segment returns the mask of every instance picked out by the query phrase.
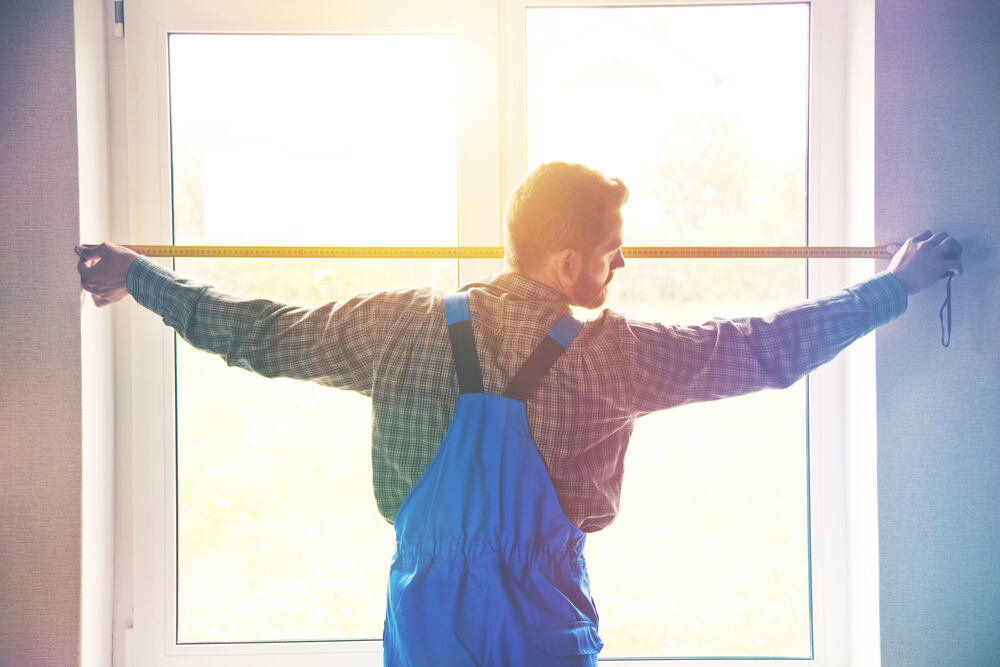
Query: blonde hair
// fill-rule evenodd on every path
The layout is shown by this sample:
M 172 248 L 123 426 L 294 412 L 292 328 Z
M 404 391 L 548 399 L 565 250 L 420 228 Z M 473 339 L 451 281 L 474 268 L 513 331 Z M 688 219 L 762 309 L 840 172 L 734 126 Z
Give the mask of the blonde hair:
M 588 255 L 605 233 L 604 222 L 609 211 L 624 205 L 628 198 L 628 189 L 620 179 L 607 177 L 597 171 L 583 165 L 563 162 L 548 162 L 540 165 L 524 178 L 508 200 L 505 212 L 505 260 L 510 267 L 529 272 L 538 268 L 549 255 L 570 247 Z

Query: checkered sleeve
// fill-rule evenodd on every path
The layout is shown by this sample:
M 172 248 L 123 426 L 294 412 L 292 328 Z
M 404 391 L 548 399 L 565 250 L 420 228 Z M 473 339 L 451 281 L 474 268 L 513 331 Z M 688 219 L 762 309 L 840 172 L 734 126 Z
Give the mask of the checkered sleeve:
M 710 400 L 747 393 L 761 389 L 786 387 L 835 356 L 855 340 L 904 313 L 907 306 L 907 293 L 896 276 L 886 272 L 829 297 L 809 300 L 765 317 L 753 317 L 728 320 L 716 319 L 699 326 L 670 326 L 627 320 L 624 351 L 630 371 L 632 408 L 637 415 L 686 403 Z
M 147 258 L 141 257 L 132 262 L 126 277 L 126 288 L 139 304 L 161 316 L 164 322 L 195 347 L 219 355 L 228 365 L 239 367 L 267 377 L 287 377 L 313 381 L 370 395 L 372 386 L 375 330 L 379 317 L 380 294 L 362 295 L 345 301 L 329 303 L 315 308 L 302 308 L 264 299 L 247 299 L 221 291 L 207 284 L 186 279 Z

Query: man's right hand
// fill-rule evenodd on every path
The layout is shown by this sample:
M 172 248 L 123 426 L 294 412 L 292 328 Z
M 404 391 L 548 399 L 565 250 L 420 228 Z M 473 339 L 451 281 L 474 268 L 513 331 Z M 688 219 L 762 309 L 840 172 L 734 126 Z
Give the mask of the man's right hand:
M 91 247 L 76 246 L 75 251 L 79 258 L 77 268 L 81 278 L 81 286 L 92 294 L 93 301 L 99 307 L 113 303 L 127 296 L 126 275 L 133 260 L 140 255 L 127 248 L 106 243 Z
M 888 270 L 896 275 L 902 283 L 908 295 L 916 294 L 938 280 L 950 274 L 956 277 L 962 273 L 961 255 L 962 249 L 958 242 L 946 233 L 940 232 L 933 234 L 929 231 L 925 231 L 906 240 L 898 252 L 893 256 Z

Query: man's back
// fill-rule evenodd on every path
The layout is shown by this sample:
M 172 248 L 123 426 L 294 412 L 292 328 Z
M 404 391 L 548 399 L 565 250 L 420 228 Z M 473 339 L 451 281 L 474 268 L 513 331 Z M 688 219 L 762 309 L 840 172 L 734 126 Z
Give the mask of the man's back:
M 567 516 L 584 530 L 595 530 L 609 523 L 616 513 L 621 481 L 621 462 L 634 420 L 629 399 L 629 365 L 619 342 L 624 320 L 607 314 L 589 324 L 544 377 L 527 403 L 529 427 Z M 373 386 L 373 468 L 375 492 L 381 513 L 390 519 L 431 460 L 446 431 L 459 394 L 445 321 L 441 292 L 430 290 L 402 290 L 383 295 L 385 311 L 395 313 L 376 322 Z M 469 285 L 470 307 L 486 393 L 502 394 L 518 370 L 553 324 L 570 310 L 565 300 L 552 290 L 509 272 Z

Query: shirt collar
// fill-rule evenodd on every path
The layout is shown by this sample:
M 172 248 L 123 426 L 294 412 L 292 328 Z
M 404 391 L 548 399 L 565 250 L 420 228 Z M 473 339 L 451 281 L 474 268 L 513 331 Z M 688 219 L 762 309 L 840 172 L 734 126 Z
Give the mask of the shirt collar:
M 489 275 L 469 285 L 468 288 L 482 287 L 512 294 L 517 297 L 534 301 L 553 302 L 568 306 L 568 301 L 564 295 L 552 288 L 517 273 L 509 271 L 505 271 Z

